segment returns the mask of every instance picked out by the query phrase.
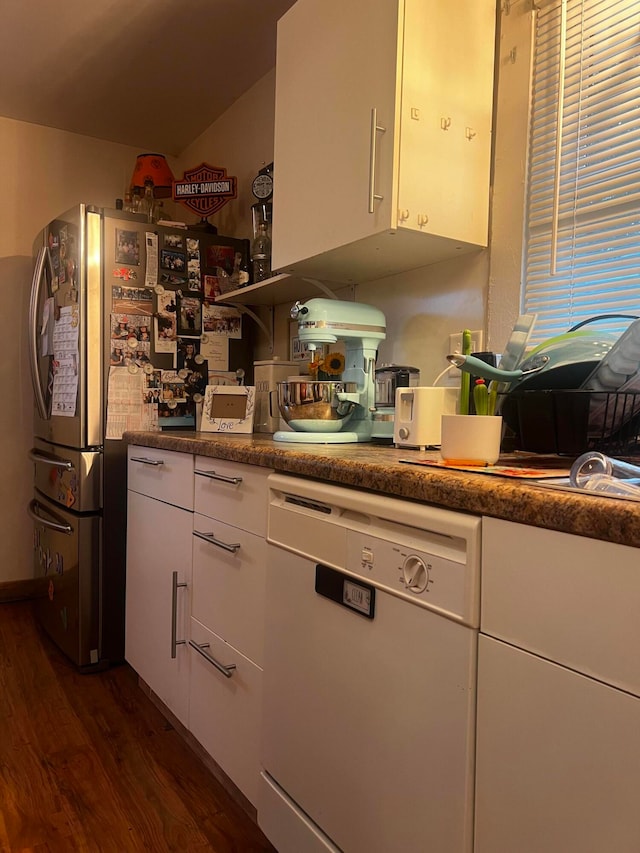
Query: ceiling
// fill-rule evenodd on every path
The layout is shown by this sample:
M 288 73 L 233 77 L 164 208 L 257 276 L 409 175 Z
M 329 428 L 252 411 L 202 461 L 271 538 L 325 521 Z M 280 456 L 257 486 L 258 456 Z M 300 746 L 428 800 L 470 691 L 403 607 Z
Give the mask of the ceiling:
M 276 22 L 295 0 L 67 0 L 55 3 L 50 0 L 3 0 L 0 38 L 0 114 L 4 116 L 176 156 L 239 97 L 275 65 Z

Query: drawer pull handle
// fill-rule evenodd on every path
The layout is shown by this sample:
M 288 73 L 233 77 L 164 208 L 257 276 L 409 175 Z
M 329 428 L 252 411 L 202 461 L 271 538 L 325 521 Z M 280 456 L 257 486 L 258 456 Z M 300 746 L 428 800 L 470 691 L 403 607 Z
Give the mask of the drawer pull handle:
M 147 465 L 156 466 L 161 466 L 165 463 L 163 460 L 159 460 L 142 457 L 134 457 L 130 457 L 130 461 L 137 462 Z
M 70 535 L 74 532 L 73 527 L 62 518 L 52 511 L 40 504 L 37 500 L 33 499 L 28 506 L 28 514 L 34 521 L 49 529 Z M 43 512 L 48 514 L 53 520 L 50 520 L 42 516 Z
M 239 485 L 243 479 L 242 477 L 230 477 L 218 474 L 214 471 L 206 471 L 195 469 L 194 473 L 197 475 L 235 485 Z
M 226 677 L 231 678 L 236 668 L 236 664 L 225 665 L 219 662 L 204 650 L 210 647 L 210 643 L 197 644 L 191 640 L 189 640 L 189 645 Z
M 178 582 L 178 571 L 172 573 L 172 596 L 171 629 L 171 658 L 175 659 L 177 655 L 177 645 L 186 644 L 185 640 L 177 641 L 177 600 L 178 588 L 187 587 L 187 582 Z
M 240 543 L 227 544 L 218 539 L 216 539 L 213 533 L 204 533 L 194 530 L 192 535 L 225 550 L 235 554 L 241 547 Z
M 73 469 L 73 463 L 70 461 L 61 459 L 52 454 L 47 454 L 39 452 L 35 449 L 30 450 L 28 455 L 31 460 L 37 463 L 47 465 L 69 471 Z

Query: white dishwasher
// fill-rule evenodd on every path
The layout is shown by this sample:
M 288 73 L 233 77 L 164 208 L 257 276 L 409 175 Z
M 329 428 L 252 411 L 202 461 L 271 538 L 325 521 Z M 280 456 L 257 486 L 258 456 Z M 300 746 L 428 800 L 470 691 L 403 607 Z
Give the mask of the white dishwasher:
M 317 851 L 470 853 L 472 846 L 475 699 L 479 598 L 480 518 L 416 503 L 274 473 L 269 478 L 269 503 L 262 771 L 258 805 L 258 823 L 280 853 L 313 853 Z

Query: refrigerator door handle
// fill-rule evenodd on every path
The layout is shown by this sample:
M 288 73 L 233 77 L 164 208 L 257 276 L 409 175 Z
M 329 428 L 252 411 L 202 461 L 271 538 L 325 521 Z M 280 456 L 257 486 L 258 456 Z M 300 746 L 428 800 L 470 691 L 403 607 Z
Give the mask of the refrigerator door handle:
M 35 521 L 50 529 L 70 535 L 73 533 L 73 527 L 59 516 L 42 506 L 37 500 L 33 499 L 29 504 L 28 511 L 29 516 Z M 51 517 L 47 518 L 40 514 L 40 510 L 46 513 Z
M 35 449 L 29 451 L 28 457 L 34 462 L 39 464 L 50 465 L 50 466 L 66 470 L 73 470 L 73 463 L 70 461 L 61 459 L 52 455 L 50 456 L 42 454 Z
M 29 312 L 29 357 L 32 383 L 37 407 L 40 417 L 44 420 L 48 419 L 48 413 L 38 367 L 38 344 L 39 340 L 38 329 L 38 308 L 46 262 L 52 281 L 54 276 L 53 264 L 50 251 L 48 246 L 43 246 L 38 252 L 32 281 Z

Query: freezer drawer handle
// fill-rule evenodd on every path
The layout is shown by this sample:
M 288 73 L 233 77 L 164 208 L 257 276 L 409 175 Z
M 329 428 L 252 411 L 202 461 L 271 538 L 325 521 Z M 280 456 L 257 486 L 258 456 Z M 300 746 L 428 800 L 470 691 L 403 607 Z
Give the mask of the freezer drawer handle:
M 186 643 L 184 640 L 180 641 L 177 640 L 177 600 L 178 588 L 187 587 L 187 582 L 178 582 L 178 572 L 174 571 L 172 574 L 172 610 L 171 633 L 171 658 L 175 659 L 177 655 L 177 645 L 182 645 Z
M 34 462 L 66 470 L 72 470 L 73 466 L 72 462 L 68 460 L 63 460 L 53 456 L 44 455 L 33 448 L 28 454 L 30 459 Z
M 155 466 L 161 466 L 165 463 L 163 460 L 159 460 L 142 457 L 134 457 L 130 457 L 130 461 L 137 462 L 148 465 Z
M 214 471 L 206 471 L 195 469 L 194 474 L 223 482 L 232 484 L 237 485 L 241 483 L 243 479 L 242 477 L 229 477 L 222 475 L 218 474 Z
M 210 663 L 227 678 L 231 678 L 236 667 L 235 663 L 226 665 L 222 664 L 205 651 L 210 645 L 209 643 L 197 644 L 191 640 L 189 640 L 189 645 Z
M 28 514 L 33 520 L 52 530 L 64 533 L 68 535 L 73 534 L 73 527 L 63 519 L 41 505 L 38 501 L 34 499 L 30 503 L 28 507 Z M 56 520 L 49 520 L 41 515 L 40 511 L 48 513 L 51 518 Z
M 203 533 L 194 529 L 193 536 L 194 536 L 234 554 L 240 549 L 241 545 L 238 543 L 228 544 L 218 539 L 216 539 L 213 533 Z

